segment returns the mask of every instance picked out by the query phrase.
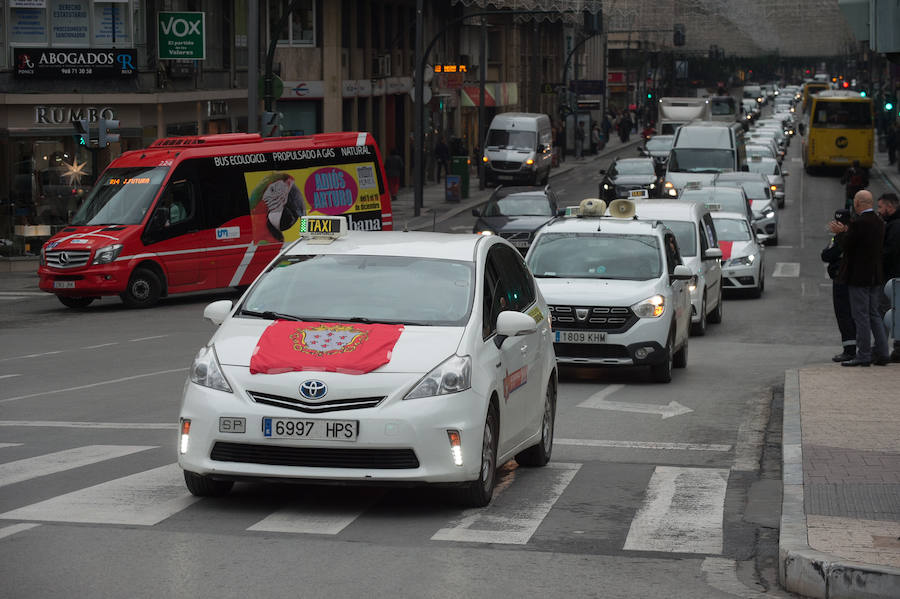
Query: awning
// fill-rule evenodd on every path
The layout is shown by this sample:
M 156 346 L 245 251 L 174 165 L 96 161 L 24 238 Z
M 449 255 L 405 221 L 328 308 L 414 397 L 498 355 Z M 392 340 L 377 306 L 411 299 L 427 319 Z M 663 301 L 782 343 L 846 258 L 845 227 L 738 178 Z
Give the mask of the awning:
M 486 83 L 485 88 L 485 101 L 484 105 L 487 107 L 497 107 L 518 104 L 517 82 L 510 82 L 508 83 Z M 480 100 L 480 86 L 472 85 L 464 85 L 461 90 L 462 107 L 477 107 L 481 105 Z

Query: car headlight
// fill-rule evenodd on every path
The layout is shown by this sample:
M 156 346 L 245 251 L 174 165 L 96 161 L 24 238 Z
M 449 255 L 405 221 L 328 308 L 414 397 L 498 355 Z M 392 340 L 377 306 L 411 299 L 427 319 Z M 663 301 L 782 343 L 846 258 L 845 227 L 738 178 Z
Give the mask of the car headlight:
M 195 358 L 190 370 L 190 380 L 199 385 L 218 390 L 228 392 L 232 392 L 231 388 L 223 374 L 214 350 L 212 346 L 207 346 L 200 349 Z
M 534 160 L 530 158 L 525 161 L 525 163 L 526 165 L 531 166 L 534 164 Z
M 123 248 L 123 244 L 116 244 L 108 246 L 100 248 L 95 252 L 95 256 L 92 264 L 96 265 L 109 263 L 115 260 L 121 252 Z
M 650 183 L 649 188 L 650 190 L 654 190 L 656 187 L 655 183 Z
M 749 266 L 753 264 L 756 258 L 756 255 L 749 255 L 747 256 L 743 256 L 731 259 L 730 261 L 730 266 Z
M 605 183 L 602 186 L 604 190 L 608 190 L 610 189 L 610 185 Z
M 631 306 L 632 311 L 640 318 L 657 318 L 663 315 L 665 308 L 665 298 L 661 295 L 655 295 Z
M 488 235 L 493 235 L 495 234 L 492 230 L 486 229 L 485 230 L 479 231 L 478 230 L 478 234 L 483 235 L 490 236 Z
M 403 399 L 413 399 L 451 394 L 463 391 L 471 387 L 471 357 L 453 355 L 440 364 L 422 378 Z
M 775 214 L 775 212 L 770 208 L 763 213 L 764 218 L 774 218 Z

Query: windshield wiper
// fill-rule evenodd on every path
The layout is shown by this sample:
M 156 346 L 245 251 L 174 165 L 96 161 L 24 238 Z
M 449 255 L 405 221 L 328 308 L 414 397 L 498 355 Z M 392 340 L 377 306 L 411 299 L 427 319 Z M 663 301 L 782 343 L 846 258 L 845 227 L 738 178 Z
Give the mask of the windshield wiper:
M 273 320 L 285 320 L 298 321 L 303 319 L 294 315 L 285 314 L 273 311 L 257 311 L 242 309 L 240 313 L 242 315 L 248 315 Z

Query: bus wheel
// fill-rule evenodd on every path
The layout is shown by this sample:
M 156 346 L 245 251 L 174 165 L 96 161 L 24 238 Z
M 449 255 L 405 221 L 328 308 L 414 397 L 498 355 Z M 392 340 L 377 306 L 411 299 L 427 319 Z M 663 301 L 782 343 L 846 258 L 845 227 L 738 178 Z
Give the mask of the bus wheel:
M 161 294 L 161 284 L 158 276 L 152 270 L 141 268 L 137 268 L 132 274 L 126 289 L 120 296 L 124 304 L 130 308 L 148 308 L 156 304 Z
M 74 309 L 83 309 L 90 305 L 94 300 L 96 298 L 90 297 L 77 297 L 57 296 L 58 300 L 65 306 Z

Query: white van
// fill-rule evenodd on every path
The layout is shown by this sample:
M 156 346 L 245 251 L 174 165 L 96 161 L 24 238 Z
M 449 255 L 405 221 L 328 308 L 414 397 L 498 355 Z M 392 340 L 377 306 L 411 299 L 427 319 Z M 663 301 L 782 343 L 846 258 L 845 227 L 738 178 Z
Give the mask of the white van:
M 648 221 L 660 221 L 675 234 L 683 262 L 697 276 L 689 285 L 691 297 L 691 334 L 704 336 L 708 323 L 721 323 L 723 316 L 723 298 L 721 258 L 723 254 L 719 248 L 715 227 L 710 210 L 704 204 L 681 200 L 646 200 L 634 202 L 637 219 Z
M 522 183 L 530 185 L 544 184 L 548 182 L 552 161 L 552 132 L 550 120 L 546 114 L 530 113 L 500 113 L 493 118 L 485 139 L 483 156 L 485 185 Z
M 675 198 L 688 183 L 702 185 L 710 184 L 717 173 L 747 170 L 747 166 L 744 131 L 740 124 L 711 121 L 695 121 L 678 129 L 669 158 L 663 186 L 664 196 L 668 198 Z

